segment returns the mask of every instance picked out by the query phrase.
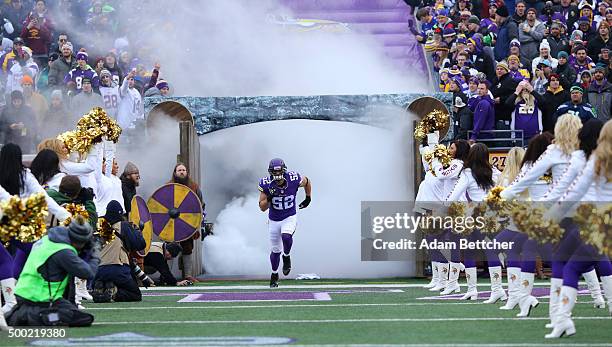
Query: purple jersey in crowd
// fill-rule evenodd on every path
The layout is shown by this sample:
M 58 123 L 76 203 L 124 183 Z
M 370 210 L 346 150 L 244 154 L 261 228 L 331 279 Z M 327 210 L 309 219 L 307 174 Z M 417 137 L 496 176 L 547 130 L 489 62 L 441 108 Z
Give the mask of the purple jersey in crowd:
M 99 87 L 99 78 L 96 72 L 90 68 L 83 70 L 80 67 L 76 67 L 66 74 L 64 78 L 64 85 L 71 81 L 76 83 L 76 90 L 80 92 L 82 89 L 82 79 L 87 78 L 91 81 L 92 87 L 94 89 Z
M 265 177 L 260 180 L 259 185 L 259 190 L 265 194 L 271 196 L 272 198 L 269 209 L 269 219 L 273 221 L 281 221 L 291 216 L 296 214 L 296 196 L 301 180 L 301 176 L 299 173 L 291 171 L 284 174 L 284 177 L 287 183 L 285 187 L 282 188 L 277 185 L 277 182 L 272 180 L 271 177 Z

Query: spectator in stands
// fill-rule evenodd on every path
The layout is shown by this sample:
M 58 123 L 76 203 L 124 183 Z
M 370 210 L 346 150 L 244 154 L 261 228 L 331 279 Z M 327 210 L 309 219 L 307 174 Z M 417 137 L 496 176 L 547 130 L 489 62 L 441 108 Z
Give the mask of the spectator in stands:
M 559 12 L 562 16 L 567 27 L 568 28 L 573 28 L 574 24 L 577 20 L 579 16 L 579 11 L 577 6 L 574 3 L 573 5 L 571 0 L 560 0 L 560 3 L 553 8 L 554 12 Z
M 508 10 L 505 6 L 500 6 L 496 12 L 496 22 L 498 29 L 497 40 L 497 44 L 494 49 L 495 55 L 495 60 L 500 61 L 506 58 L 509 54 L 510 43 L 514 38 L 518 37 L 518 30 L 516 24 L 511 21 Z
M 495 119 L 495 113 L 494 102 L 489 95 L 489 82 L 485 80 L 480 82 L 478 85 L 478 95 L 473 112 L 473 131 L 469 140 L 470 144 L 474 143 L 479 139 L 491 138 L 491 134 L 482 133 L 480 132 L 494 129 Z
M 612 104 L 612 84 L 609 83 L 605 77 L 607 74 L 606 66 L 598 65 L 595 69 L 592 82 L 587 90 L 589 103 L 597 110 L 596 117 L 603 122 L 605 122 L 610 119 L 610 115 Z
M 582 88 L 583 90 L 587 90 L 589 87 L 591 83 L 592 79 L 592 75 L 590 71 L 591 70 L 585 70 L 580 74 L 580 78 L 581 80 L 579 84 Z
M 122 71 L 119 67 L 117 62 L 117 58 L 115 53 L 111 51 L 106 55 L 105 60 L 104 68 L 111 73 L 113 82 L 117 85 L 121 85 L 124 75 Z
M 542 121 L 542 113 L 533 93 L 534 89 L 527 81 L 523 81 L 518 84 L 514 93 L 508 98 L 507 103 L 515 108 L 514 109 L 511 114 L 510 130 L 523 130 L 523 139 L 525 144 L 533 137 L 541 133 L 543 128 Z M 511 136 L 516 138 L 516 133 Z
M 46 66 L 49 51 L 49 47 L 52 40 L 53 25 L 48 15 L 45 0 L 37 0 L 35 3 L 34 11 L 29 14 L 25 20 L 24 27 L 21 32 L 21 36 L 24 40 L 27 46 L 31 48 L 33 53 L 32 57 L 39 66 Z
M 105 58 L 103 57 L 99 57 L 95 59 L 95 62 L 93 66 L 94 71 L 100 76 L 100 72 L 104 69 Z
M 9 38 L 11 34 L 15 33 L 14 32 L 14 28 L 12 23 L 11 22 L 3 12 L 4 8 L 0 8 L 0 37 L 7 40 L 12 42 Z
M 103 107 L 104 103 L 100 94 L 94 92 L 91 80 L 87 77 L 83 77 L 81 82 L 82 88 L 82 92 L 73 97 L 71 105 L 71 108 L 74 120 L 78 120 L 82 115 L 87 113 L 90 110 L 95 107 Z
M 142 97 L 139 91 L 135 87 L 135 81 L 136 69 L 133 69 L 125 78 L 120 89 L 120 101 L 117 119 L 119 124 L 123 129 L 133 127 L 136 120 L 144 118 L 144 111 L 142 101 Z
M 142 301 L 142 296 L 139 288 L 131 273 L 129 252 L 141 250 L 145 248 L 146 244 L 140 232 L 136 230 L 127 222 L 123 220 L 124 211 L 119 202 L 113 200 L 109 202 L 106 208 L 106 213 L 103 217 L 112 227 L 115 237 L 104 246 L 100 254 L 100 265 L 94 281 L 94 291 L 92 295 L 95 302 L 125 302 Z
M 575 70 L 568 62 L 568 53 L 564 51 L 560 51 L 557 56 L 558 58 L 558 64 L 555 73 L 559 74 L 561 84 L 564 89 L 569 90 L 572 84 L 574 84 L 577 80 L 577 74 Z
M 460 92 L 453 93 L 453 110 L 455 117 L 455 139 L 467 139 L 468 131 L 473 128 L 473 113 L 469 108 L 467 104 L 468 98 L 463 92 L 459 91 Z
M 83 80 L 87 78 L 90 82 L 93 89 L 97 90 L 99 87 L 99 78 L 95 71 L 87 64 L 88 60 L 88 55 L 83 49 L 77 53 L 76 58 L 77 66 L 64 76 L 64 84 L 69 88 L 67 89 L 72 90 L 78 93 L 82 91 L 83 85 Z
M 548 131 L 552 133 L 554 130 L 554 121 L 553 116 L 558 107 L 562 104 L 570 100 L 570 95 L 568 90 L 561 85 L 561 78 L 559 74 L 554 73 L 549 76 L 549 83 L 545 93 L 542 95 L 540 105 L 542 112 L 542 117 L 543 131 Z
M 477 92 L 479 82 L 478 78 L 474 76 L 469 79 L 468 84 L 468 89 L 466 92 L 466 94 L 468 98 L 468 100 L 473 98 L 474 97 L 478 96 L 478 90 Z
M 589 41 L 587 47 L 588 51 L 588 55 L 594 62 L 598 62 L 599 56 L 601 52 L 602 48 L 612 48 L 612 42 L 610 42 L 609 27 L 607 22 L 600 22 L 598 30 L 598 35 L 593 39 Z
M 21 147 L 24 152 L 29 153 L 34 153 L 38 139 L 38 131 L 36 119 L 32 110 L 29 106 L 25 105 L 22 91 L 15 91 L 11 93 L 10 104 L 4 108 L 0 116 L 0 129 L 3 133 L 3 139 L 0 139 L 0 143 L 14 143 Z
M 434 29 L 434 32 L 439 33 L 441 34 L 444 30 L 445 29 L 455 29 L 456 25 L 455 24 L 449 17 L 449 12 L 447 9 L 444 8 L 440 9 L 436 12 L 436 22 L 437 22 Z
M 515 55 L 510 55 L 508 58 L 508 62 L 509 72 L 514 79 L 519 82 L 523 80 L 529 81 L 531 78 L 531 74 L 528 69 L 523 68 L 523 66 L 520 62 L 519 56 Z
M 131 70 L 130 63 L 131 65 L 131 57 L 130 52 L 126 50 L 127 51 L 122 51 L 119 56 L 119 60 L 118 65 L 119 67 L 124 73 Z
M 547 61 L 549 66 L 554 70 L 558 64 L 558 60 L 550 55 L 550 46 L 547 40 L 543 39 L 539 45 L 539 55 L 533 59 L 531 64 L 533 71 L 534 76 L 536 73 L 536 69 L 539 64 Z
M 578 30 L 583 33 L 582 37 L 582 41 L 586 41 L 587 42 L 593 39 L 597 34 L 597 32 L 593 27 L 588 17 L 580 17 L 578 21 L 576 22 L 575 26 L 575 30 Z
M 517 27 L 521 25 L 522 23 L 526 21 L 527 17 L 526 9 L 527 9 L 525 2 L 522 0 L 518 0 L 520 1 L 516 1 L 514 14 L 512 16 L 512 20 L 515 24 L 516 22 Z
M 29 76 L 33 79 L 36 78 L 38 71 L 38 67 L 35 62 L 31 58 L 31 50 L 27 47 L 23 47 L 21 51 L 21 59 L 19 59 L 19 63 L 13 63 L 8 72 L 8 75 L 6 79 L 6 83 L 5 92 L 7 95 L 14 91 L 22 91 L 21 85 L 21 81 L 24 76 Z
M 547 38 L 548 43 L 550 47 L 550 52 L 549 52 L 552 57 L 558 57 L 559 52 L 563 51 L 568 52 L 569 50 L 569 40 L 566 35 L 562 33 L 561 29 L 562 23 L 558 22 L 559 21 L 554 21 L 550 28 L 550 32 Z
M 471 61 L 473 67 L 480 72 L 484 73 L 488 81 L 492 81 L 495 75 L 494 62 L 492 58 L 487 54 L 483 50 L 482 37 L 479 33 L 468 40 L 467 46 L 469 51 L 472 56 Z
M 437 46 L 435 51 L 433 55 L 434 70 L 439 72 L 443 69 L 447 69 L 450 68 L 451 63 L 448 56 L 449 52 L 449 45 L 445 42 L 440 42 Z
M 27 17 L 30 10 L 23 5 L 22 0 L 11 0 L 10 5 L 6 5 L 6 6 L 2 12 L 4 13 L 6 17 L 12 24 L 14 28 L 14 32 L 8 36 L 13 39 L 19 36 L 22 31 L 24 21 Z
M 492 32 L 498 34 L 498 26 L 496 22 L 496 12 L 499 7 L 496 2 L 493 1 L 489 3 L 488 17 L 481 19 L 479 25 L 481 31 Z M 477 21 L 478 17 L 474 16 Z M 474 20 L 472 17 L 470 20 Z
M 532 83 L 533 87 L 538 95 L 544 94 L 546 90 L 546 86 L 548 85 L 548 78 L 552 72 L 552 68 L 548 60 L 545 60 L 537 65 L 535 72 L 535 77 Z
M 518 81 L 515 80 L 509 72 L 509 68 L 506 62 L 502 62 L 498 63 L 495 70 L 496 72 L 496 76 L 492 84 L 491 90 L 495 104 L 495 129 L 500 130 L 509 129 L 510 113 L 512 112 L 513 106 L 509 106 L 506 102 L 509 96 L 510 96 L 515 92 Z
M 51 44 L 51 49 L 50 47 L 49 53 L 55 53 L 59 56 L 63 55 L 62 54 L 62 48 L 65 43 L 69 42 L 68 39 L 68 34 L 64 32 L 62 32 L 58 34 L 57 38 L 57 42 Z
M 152 242 L 148 254 L 144 259 L 145 273 L 150 274 L 159 273 L 159 279 L 154 283 L 157 285 L 180 286 L 185 286 L 189 284 L 189 280 L 178 281 L 171 272 L 169 267 L 167 261 L 177 257 L 182 251 L 182 249 L 180 245 L 176 243 L 156 242 Z
M 570 101 L 564 103 L 559 106 L 555 112 L 553 116 L 554 122 L 561 116 L 568 113 L 578 116 L 581 120 L 583 124 L 587 121 L 592 118 L 596 118 L 596 112 L 593 108 L 588 102 L 584 101 L 583 96 L 584 90 L 579 86 L 572 86 L 570 90 Z
M 588 71 L 595 67 L 595 65 L 589 56 L 588 58 L 586 47 L 582 45 L 574 46 L 574 58 L 573 63 L 570 63 L 571 65 L 579 76 L 581 75 L 583 71 Z M 580 83 L 580 80 L 575 81 Z
M 125 167 L 123 172 L 120 178 L 122 186 L 122 192 L 126 214 L 129 214 L 131 210 L 131 202 L 133 197 L 137 194 L 136 189 L 139 186 L 140 178 L 139 170 L 137 166 L 131 162 L 128 162 Z
M 521 57 L 521 55 L 520 51 L 521 45 L 518 39 L 513 39 L 510 43 L 510 47 L 509 51 L 510 56 L 514 55 L 518 57 L 519 57 L 522 67 L 526 69 L 531 72 L 531 60 Z
M 30 107 L 31 107 L 34 112 L 35 117 L 37 121 L 37 128 L 40 129 L 45 126 L 45 122 L 44 117 L 48 110 L 48 104 L 44 96 L 43 96 L 34 90 L 33 81 L 31 77 L 26 75 L 22 78 L 21 83 L 25 104 Z
M 49 108 L 44 118 L 46 122 L 44 127 L 40 129 L 41 134 L 41 138 L 54 137 L 63 132 L 73 128 L 75 124 L 70 123 L 71 119 L 68 115 L 68 111 L 63 100 L 63 93 L 59 88 L 50 92 L 50 99 Z
M 606 66 L 610 64 L 610 49 L 605 47 L 603 48 L 602 48 L 599 55 L 598 62 Z
M 54 62 L 50 66 L 49 72 L 48 83 L 51 87 L 56 87 L 63 86 L 64 77 L 72 70 L 76 68 L 77 63 L 76 58 L 73 54 L 73 46 L 71 42 L 67 42 L 62 45 L 61 52 L 61 56 Z
M 521 56 L 526 59 L 533 60 L 538 54 L 538 48 L 544 36 L 545 30 L 546 29 L 544 23 L 537 19 L 537 11 L 533 8 L 531 8 L 527 11 L 526 20 L 518 26 L 519 35 L 519 40 L 521 44 Z M 517 4 L 517 10 L 519 5 Z
M 51 64 L 60 57 L 54 52 L 49 54 L 48 63 L 39 73 L 36 80 L 36 88 L 42 95 L 48 96 L 48 91 L 49 87 L 48 82 L 48 77 L 50 69 Z

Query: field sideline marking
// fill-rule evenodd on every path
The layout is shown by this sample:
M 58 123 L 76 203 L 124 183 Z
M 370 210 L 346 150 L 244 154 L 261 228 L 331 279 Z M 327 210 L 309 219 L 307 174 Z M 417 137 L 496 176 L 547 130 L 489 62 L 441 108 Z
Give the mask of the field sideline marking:
M 457 305 L 481 305 L 486 306 L 481 302 L 441 302 L 427 303 L 423 302 L 421 303 L 390 303 L 338 304 L 303 304 L 287 305 L 283 304 L 265 305 L 219 305 L 179 306 L 158 306 L 142 307 L 138 306 L 130 307 L 87 307 L 84 311 L 93 310 L 141 310 L 164 309 L 238 309 L 261 308 L 283 308 L 306 307 L 357 307 L 380 306 L 434 306 Z M 587 304 L 592 305 L 592 302 L 579 302 L 576 304 Z M 546 304 L 545 301 L 539 304 Z
M 166 321 L 122 321 L 94 322 L 93 325 L 116 325 L 139 324 L 268 324 L 291 323 L 365 323 L 388 322 L 454 322 L 477 321 L 549 321 L 549 317 L 535 317 L 513 318 L 491 317 L 470 317 L 468 318 L 460 317 L 458 318 L 385 318 L 375 319 L 371 318 L 357 319 L 332 319 L 310 320 L 188 320 Z M 612 321 L 612 317 L 572 317 L 573 320 L 608 320 Z
M 362 284 L 320 285 L 281 285 L 278 290 L 287 289 L 335 289 L 358 288 L 417 288 L 425 290 L 427 289 L 422 288 L 424 284 Z M 199 291 L 222 290 L 260 290 L 265 289 L 271 291 L 268 285 L 261 284 L 263 285 L 247 285 L 225 286 L 204 286 L 182 287 L 159 287 L 141 288 L 141 292 L 172 291 Z M 550 282 L 536 282 L 533 286 L 550 286 Z M 481 283 L 477 286 L 484 287 L 490 287 L 490 283 Z

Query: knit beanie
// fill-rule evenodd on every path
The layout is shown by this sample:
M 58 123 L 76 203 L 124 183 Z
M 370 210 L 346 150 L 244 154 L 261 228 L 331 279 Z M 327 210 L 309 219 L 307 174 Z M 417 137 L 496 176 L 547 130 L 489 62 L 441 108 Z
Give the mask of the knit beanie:
M 118 222 L 123 221 L 123 216 L 124 212 L 119 202 L 115 200 L 111 200 L 108 204 L 106 209 L 106 213 L 104 217 L 108 223 L 112 225 Z
M 139 170 L 137 166 L 133 163 L 132 162 L 128 162 L 125 167 L 123 173 L 123 175 L 138 174 L 139 172 Z
M 82 187 L 80 181 L 78 177 L 73 175 L 67 175 L 62 178 L 59 187 L 59 192 L 69 197 L 77 197 L 80 192 Z
M 90 240 L 92 236 L 93 232 L 92 228 L 87 221 L 86 221 L 81 217 L 75 217 L 71 222 L 68 227 L 69 231 L 69 236 L 71 241 L 77 243 L 84 243 Z

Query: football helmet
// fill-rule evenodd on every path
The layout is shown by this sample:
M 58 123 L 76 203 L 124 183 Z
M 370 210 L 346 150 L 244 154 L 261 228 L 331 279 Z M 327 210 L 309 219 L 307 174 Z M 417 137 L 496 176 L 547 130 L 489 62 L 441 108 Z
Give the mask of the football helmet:
M 270 161 L 268 171 L 270 175 L 273 180 L 280 181 L 284 180 L 284 174 L 286 173 L 287 169 L 285 164 L 283 160 L 279 158 L 275 158 Z

